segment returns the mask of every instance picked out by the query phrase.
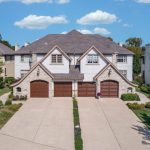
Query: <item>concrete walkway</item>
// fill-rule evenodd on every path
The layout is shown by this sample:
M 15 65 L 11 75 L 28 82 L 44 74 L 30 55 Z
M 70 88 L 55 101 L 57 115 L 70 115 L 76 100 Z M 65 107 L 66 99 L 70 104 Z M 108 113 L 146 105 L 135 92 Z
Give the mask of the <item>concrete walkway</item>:
M 107 99 L 109 98 L 99 100 L 92 98 L 78 98 L 79 104 L 80 121 L 84 146 L 84 150 L 146 150 L 150 149 L 150 140 L 146 139 L 148 138 L 148 132 L 149 132 L 136 116 L 134 115 L 132 111 L 128 109 L 126 105 L 119 99 Z
M 143 94 L 139 92 L 135 92 L 139 95 L 140 99 L 141 100 L 137 103 L 143 103 L 150 102 L 150 99 L 148 98 Z
M 10 120 L 2 129 L 0 132 L 0 149 L 5 150 L 74 150 L 74 129 L 73 125 L 72 104 L 72 99 L 70 98 L 58 98 L 56 99 L 51 100 L 45 99 L 31 99 L 26 102 L 22 107 Z

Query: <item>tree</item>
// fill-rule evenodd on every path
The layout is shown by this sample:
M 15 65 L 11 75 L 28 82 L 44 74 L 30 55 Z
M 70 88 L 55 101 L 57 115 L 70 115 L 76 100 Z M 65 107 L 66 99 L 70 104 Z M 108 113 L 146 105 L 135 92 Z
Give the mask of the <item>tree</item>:
M 133 60 L 133 69 L 134 77 L 139 75 L 141 72 L 141 62 L 142 50 L 142 46 L 141 48 L 142 44 L 142 39 L 140 38 L 133 37 L 135 38 L 131 38 L 127 39 L 125 44 L 124 47 L 128 49 L 134 53 L 135 54 Z
M 110 37 L 107 37 L 107 40 L 108 38 L 111 42 L 112 41 L 114 40 Z
M 5 45 L 14 50 L 16 48 L 13 46 L 7 41 L 3 39 L 1 33 L 0 36 L 0 43 L 1 43 Z

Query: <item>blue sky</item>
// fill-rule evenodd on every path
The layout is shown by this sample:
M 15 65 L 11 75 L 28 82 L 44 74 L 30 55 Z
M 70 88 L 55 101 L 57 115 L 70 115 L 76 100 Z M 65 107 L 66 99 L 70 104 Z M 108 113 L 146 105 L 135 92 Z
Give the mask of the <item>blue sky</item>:
M 22 45 L 26 42 L 31 42 L 48 34 L 63 33 L 67 32 L 73 29 L 76 29 L 84 33 L 90 33 L 101 34 L 105 36 L 109 36 L 113 38 L 117 42 L 124 42 L 127 38 L 132 37 L 142 37 L 144 44 L 150 42 L 149 34 L 150 20 L 150 0 L 0 0 L 0 33 L 2 34 L 3 38 L 9 41 L 13 44 L 18 44 Z

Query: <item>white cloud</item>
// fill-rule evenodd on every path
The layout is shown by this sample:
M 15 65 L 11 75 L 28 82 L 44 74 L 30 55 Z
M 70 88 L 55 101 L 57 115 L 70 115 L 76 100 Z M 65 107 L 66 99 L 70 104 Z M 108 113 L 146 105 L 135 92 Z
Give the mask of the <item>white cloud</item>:
M 77 20 L 77 22 L 78 24 L 87 25 L 104 24 L 110 24 L 117 21 L 118 18 L 117 17 L 115 14 L 110 14 L 110 13 L 99 10 L 97 10 L 97 11 L 89 13 L 90 14 L 87 14 L 81 18 Z
M 104 28 L 98 28 L 98 27 L 94 29 L 94 33 L 98 34 L 107 35 L 111 34 L 111 32 Z
M 84 29 L 77 29 L 77 31 L 81 32 L 83 34 L 98 34 L 107 35 L 111 34 L 111 32 L 104 28 L 101 28 L 97 27 L 92 30 Z M 65 33 L 66 33 L 66 32 L 65 31 Z
M 69 0 L 56 0 L 57 3 L 62 4 L 69 3 L 71 1 Z
M 135 0 L 139 3 L 150 3 L 150 0 Z
M 124 22 L 123 27 L 132 27 L 133 25 L 126 23 L 125 24 Z
M 20 2 L 26 4 L 40 3 L 51 3 L 55 2 L 59 4 L 63 4 L 68 3 L 71 1 L 69 0 L 0 0 L 0 3 L 7 2 Z
M 53 17 L 49 16 L 40 16 L 34 15 L 30 15 L 26 17 L 19 21 L 17 21 L 13 24 L 16 26 L 21 27 L 19 28 L 35 29 L 44 29 L 51 25 L 56 24 L 66 24 L 68 22 L 65 17 L 66 16 L 57 16 Z

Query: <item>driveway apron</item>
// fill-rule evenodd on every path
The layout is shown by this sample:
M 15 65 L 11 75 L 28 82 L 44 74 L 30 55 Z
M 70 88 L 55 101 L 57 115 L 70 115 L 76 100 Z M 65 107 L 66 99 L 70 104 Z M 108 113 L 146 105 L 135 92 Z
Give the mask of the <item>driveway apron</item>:
M 74 150 L 74 130 L 73 126 L 72 103 L 72 99 L 70 98 L 53 98 L 52 100 L 46 99 L 29 99 L 21 108 L 8 122 L 1 130 L 0 133 L 0 145 L 4 147 L 3 150 L 29 150 L 51 150 L 55 149 L 66 150 Z M 14 146 L 14 145 L 19 145 L 15 147 Z

